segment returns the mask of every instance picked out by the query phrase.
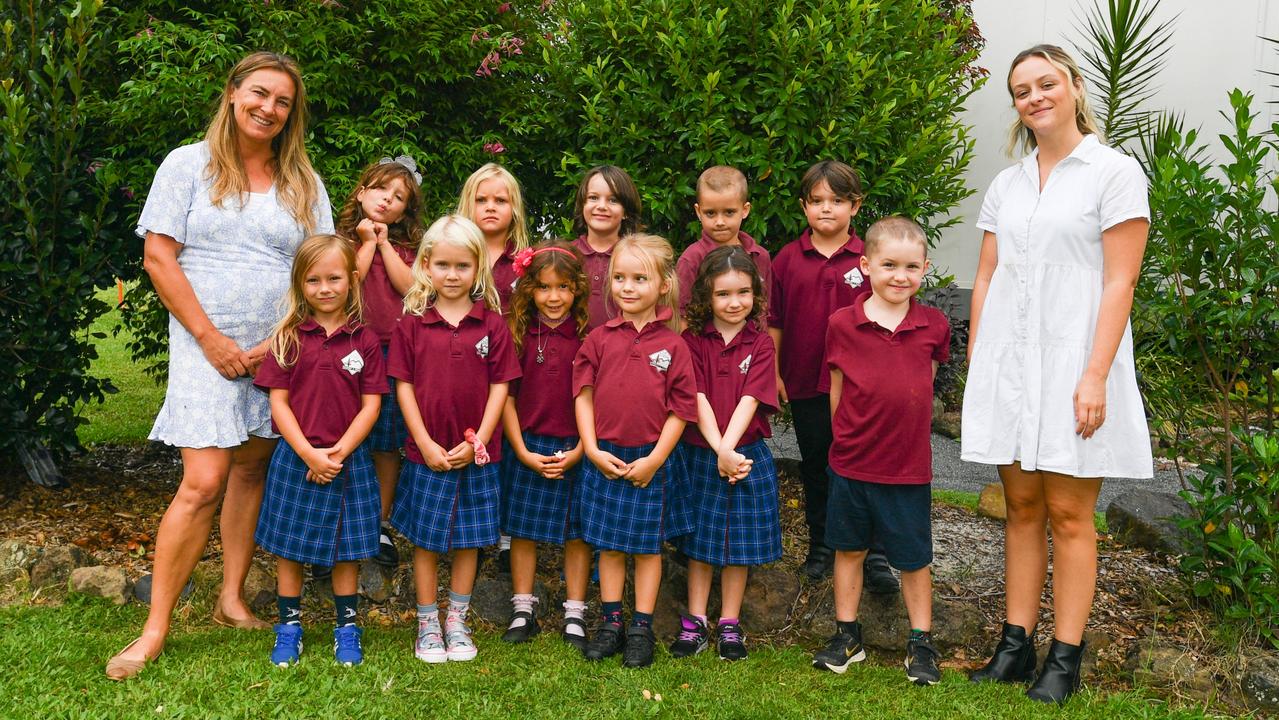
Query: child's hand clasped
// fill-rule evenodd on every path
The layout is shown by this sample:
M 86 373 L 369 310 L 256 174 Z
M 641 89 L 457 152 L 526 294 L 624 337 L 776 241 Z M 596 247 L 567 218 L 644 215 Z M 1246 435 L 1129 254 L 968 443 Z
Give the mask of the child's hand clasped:
M 592 463 L 609 479 L 619 479 L 626 475 L 631 466 L 610 453 L 605 451 L 596 449 L 596 450 L 587 454 Z
M 475 458 L 475 452 L 474 447 L 470 442 L 464 441 L 447 452 L 446 460 L 448 465 L 448 469 L 460 469 L 472 463 Z
M 720 475 L 726 478 L 731 485 L 742 480 L 749 474 L 754 462 L 734 449 L 726 449 L 718 452 L 717 468 Z
M 334 459 L 331 448 L 313 448 L 300 454 L 308 469 L 306 479 L 317 484 L 329 484 L 343 468 L 342 461 Z
M 623 477 L 631 482 L 634 487 L 641 488 L 647 487 L 651 482 L 657 470 L 661 467 L 661 463 L 655 462 L 652 456 L 646 456 L 637 460 L 630 464 L 629 468 Z
M 445 472 L 452 468 L 448 454 L 438 443 L 431 442 L 427 445 L 421 447 L 423 459 L 429 468 L 438 472 Z

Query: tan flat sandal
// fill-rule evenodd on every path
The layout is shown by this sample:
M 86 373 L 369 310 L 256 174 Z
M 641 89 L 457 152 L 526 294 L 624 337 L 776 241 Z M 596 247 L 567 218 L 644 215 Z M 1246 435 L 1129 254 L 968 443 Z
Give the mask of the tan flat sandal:
M 155 656 L 139 660 L 120 657 L 143 638 L 139 637 L 133 641 L 108 661 L 104 672 L 110 680 L 121 681 L 129 679 L 141 673 L 148 663 L 152 662 L 163 653 L 163 647 Z

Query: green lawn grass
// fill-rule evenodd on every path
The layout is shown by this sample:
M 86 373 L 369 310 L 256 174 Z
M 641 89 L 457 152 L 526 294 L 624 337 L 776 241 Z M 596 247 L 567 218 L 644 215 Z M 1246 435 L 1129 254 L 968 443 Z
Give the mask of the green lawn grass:
M 164 388 L 143 372 L 141 364 L 134 362 L 126 345 L 130 337 L 126 330 L 115 336 L 111 334 L 119 319 L 119 311 L 114 309 L 96 320 L 90 331 L 107 333 L 107 337 L 97 342 L 98 358 L 91 363 L 90 372 L 93 376 L 110 379 L 120 392 L 107 395 L 103 404 L 89 403 L 83 406 L 82 413 L 89 422 L 78 427 L 78 438 L 86 445 L 104 444 L 135 445 L 145 443 L 155 417 L 164 399 Z M 113 287 L 99 292 L 98 297 L 114 307 L 117 301 L 117 290 Z
M 368 629 L 365 635 L 366 663 L 358 668 L 338 668 L 332 660 L 332 634 L 326 618 L 307 629 L 302 663 L 288 670 L 269 666 L 270 633 L 249 633 L 205 625 L 181 624 L 171 637 L 164 655 L 132 682 L 112 683 L 102 673 L 106 659 L 131 639 L 145 616 L 139 605 L 120 607 L 77 597 L 61 607 L 23 607 L 0 610 L 0 655 L 15 660 L 0 681 L 0 717 L 117 718 L 291 717 L 390 718 L 630 718 L 634 717 L 753 718 L 1125 718 L 1203 717 L 1192 711 L 1170 709 L 1159 700 L 1133 693 L 1105 694 L 1085 690 L 1062 710 L 1025 700 L 1018 687 L 969 684 L 962 675 L 948 670 L 941 685 L 921 689 L 908 684 L 895 657 L 891 666 L 865 662 L 841 676 L 813 671 L 807 649 L 756 647 L 747 661 L 730 665 L 710 653 L 677 662 L 661 650 L 653 668 L 625 671 L 616 660 L 589 665 L 549 632 L 525 646 L 504 645 L 494 634 L 478 634 L 479 657 L 473 662 L 429 666 L 412 658 L 412 628 Z M 662 696 L 662 702 L 644 700 L 643 689 Z

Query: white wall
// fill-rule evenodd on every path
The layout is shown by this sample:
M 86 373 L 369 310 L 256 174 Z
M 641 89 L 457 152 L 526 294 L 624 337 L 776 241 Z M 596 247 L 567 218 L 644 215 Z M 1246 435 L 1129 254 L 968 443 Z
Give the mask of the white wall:
M 1279 71 L 1279 44 L 1267 43 L 1257 36 L 1279 38 L 1279 3 L 1266 0 L 1162 0 L 1155 11 L 1160 20 L 1177 15 L 1172 46 L 1163 72 L 1158 79 L 1159 91 L 1149 105 L 1149 109 L 1170 109 L 1185 113 L 1187 126 L 1200 128 L 1201 139 L 1211 139 L 1215 150 L 1220 148 L 1215 136 L 1228 128 L 1219 113 L 1228 108 L 1227 90 L 1238 87 L 1254 93 L 1253 110 L 1262 113 L 1256 122 L 1265 127 L 1279 117 L 1279 105 L 1265 104 L 1279 99 L 1279 92 L 1269 86 L 1279 83 L 1279 78 L 1262 74 L 1259 70 Z M 1083 43 L 1077 28 L 1095 0 L 973 0 L 973 13 L 987 44 L 978 63 L 990 71 L 989 81 L 969 100 L 964 121 L 973 127 L 977 147 L 965 179 L 969 188 L 977 191 L 953 213 L 962 221 L 943 235 L 932 260 L 941 272 L 953 274 L 962 287 L 972 287 L 981 235 L 974 225 L 985 189 L 996 174 L 1013 162 L 1003 154 L 1007 129 L 1015 116 L 1004 84 L 1010 59 L 1019 51 L 1042 41 L 1061 45 L 1080 60 L 1077 47 Z

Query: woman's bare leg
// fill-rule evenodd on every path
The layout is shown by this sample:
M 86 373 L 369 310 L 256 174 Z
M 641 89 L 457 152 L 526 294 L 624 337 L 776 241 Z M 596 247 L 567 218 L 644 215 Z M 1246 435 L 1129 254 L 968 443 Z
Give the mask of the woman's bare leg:
M 219 524 L 223 554 L 223 583 L 217 603 L 223 616 L 230 620 L 246 620 L 255 617 L 243 599 L 243 585 L 248 573 L 255 548 L 254 535 L 265 484 L 266 470 L 277 440 L 252 437 L 246 443 L 233 450 Z
M 1044 488 L 1053 541 L 1053 593 L 1055 638 L 1071 645 L 1080 645 L 1091 609 L 1096 587 L 1097 563 L 1097 538 L 1094 520 L 1095 507 L 1101 484 L 1101 479 L 1085 479 L 1044 472 Z
M 1008 623 L 1022 627 L 1029 633 L 1037 626 L 1040 600 L 1046 578 L 1048 553 L 1046 527 L 1047 513 L 1042 472 L 1024 472 L 1018 464 L 999 466 L 999 474 L 1003 484 L 1007 514 L 1005 549 L 1006 614 Z

